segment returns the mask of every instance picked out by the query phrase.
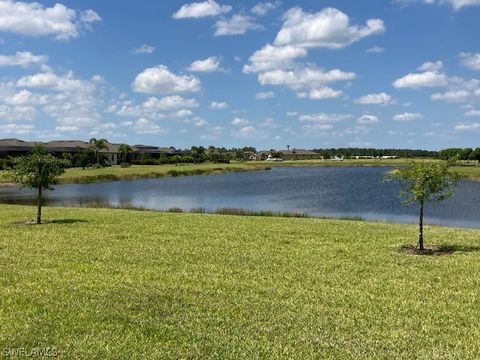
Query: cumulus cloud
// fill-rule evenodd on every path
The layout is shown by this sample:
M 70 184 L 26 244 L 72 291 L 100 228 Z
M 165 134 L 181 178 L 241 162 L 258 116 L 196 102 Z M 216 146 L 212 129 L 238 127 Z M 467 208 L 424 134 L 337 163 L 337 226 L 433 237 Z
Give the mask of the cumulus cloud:
M 150 54 L 154 52 L 156 48 L 153 46 L 145 44 L 144 44 L 139 47 L 132 50 L 131 52 L 134 54 Z
M 215 25 L 216 30 L 213 36 L 242 35 L 251 30 L 264 30 L 264 27 L 256 23 L 254 18 L 250 16 L 246 15 L 237 14 L 229 18 L 224 18 L 217 21 Z
M 310 48 L 315 47 L 322 47 L 336 49 L 345 47 L 365 37 L 384 32 L 385 28 L 383 21 L 379 19 L 372 19 L 368 20 L 365 26 L 352 25 L 349 17 L 344 13 L 334 8 L 326 8 L 319 12 L 313 13 L 304 12 L 300 7 L 294 7 L 286 12 L 283 17 L 284 23 L 275 40 L 274 44 L 278 46 L 290 45 Z
M 223 110 L 228 108 L 228 104 L 225 102 L 218 102 L 214 101 L 210 103 L 210 108 L 216 110 Z
M 16 66 L 27 67 L 34 64 L 43 64 L 48 61 L 48 57 L 44 55 L 34 55 L 29 52 L 18 52 L 14 55 L 0 55 L 0 66 Z
M 262 140 L 266 138 L 267 138 L 268 134 L 266 131 L 258 129 L 253 126 L 244 126 L 237 130 L 232 131 L 231 134 L 234 137 L 247 139 L 254 140 Z
M 377 104 L 386 105 L 392 102 L 392 96 L 386 93 L 382 92 L 383 93 L 375 93 L 366 95 L 359 98 L 355 99 L 355 103 L 360 104 L 366 105 L 373 104 Z
M 458 56 L 460 57 L 460 62 L 462 66 L 467 67 L 474 70 L 480 70 L 480 53 L 474 53 L 476 54 L 470 53 L 462 53 Z
M 480 124 L 479 122 L 476 122 L 472 123 L 460 123 L 455 126 L 455 130 L 460 131 L 480 131 Z
M 443 68 L 443 63 L 442 61 L 438 61 L 434 62 L 428 61 L 430 62 L 426 62 L 419 67 L 418 70 L 421 71 L 441 71 Z
M 87 80 L 82 80 L 75 78 L 73 72 L 69 72 L 64 75 L 58 75 L 51 72 L 39 73 L 32 75 L 21 77 L 16 83 L 17 87 L 36 88 L 50 89 L 65 92 L 91 92 L 95 90 L 95 85 L 91 82 Z
M 21 35 L 34 37 L 47 36 L 53 36 L 59 40 L 68 40 L 79 36 L 83 28 L 90 29 L 90 24 L 101 21 L 101 17 L 93 10 L 89 10 L 81 12 L 69 8 L 62 4 L 58 3 L 51 7 L 47 7 L 37 2 L 28 3 L 19 1 L 15 2 L 11 0 L 0 0 L 0 31 L 9 32 Z
M 221 68 L 220 63 L 221 59 L 217 57 L 213 56 L 203 60 L 197 60 L 191 63 L 191 64 L 187 69 L 188 71 L 193 72 L 204 72 L 208 73 L 212 72 L 225 71 L 225 69 Z
M 5 134 L 9 134 L 24 135 L 30 133 L 34 130 L 34 125 L 27 125 L 11 123 L 4 125 L 0 125 L 0 132 Z
M 255 98 L 261 100 L 273 98 L 275 96 L 273 92 L 271 91 L 267 91 L 269 92 L 260 92 L 255 95 Z
M 142 118 L 140 118 L 133 123 L 133 128 L 137 134 L 159 135 L 162 135 L 167 133 L 167 129 L 162 128 L 162 127 L 153 121 L 148 119 Z
M 373 46 L 375 47 L 372 47 L 366 50 L 367 53 L 382 53 L 386 50 L 382 47 L 378 46 Z
M 398 114 L 393 116 L 393 120 L 399 122 L 403 122 L 417 120 L 421 119 L 424 117 L 419 113 L 412 113 L 404 112 L 406 113 Z
M 343 93 L 343 92 L 339 90 L 335 90 L 329 87 L 325 86 L 321 87 L 310 90 L 308 93 L 298 93 L 297 96 L 301 98 L 303 97 L 307 97 L 311 99 L 317 100 L 332 99 L 340 97 Z
M 451 90 L 453 91 L 448 91 L 444 93 L 435 93 L 431 95 L 431 99 L 434 100 L 438 101 L 455 102 L 464 102 L 468 101 L 471 95 L 470 91 L 464 90 Z
M 408 88 L 417 89 L 425 87 L 442 87 L 448 85 L 448 77 L 443 73 L 436 71 L 427 71 L 420 73 L 410 73 L 403 77 L 398 79 L 393 82 L 393 86 L 398 89 L 403 88 Z
M 307 52 L 304 48 L 291 46 L 282 46 L 278 47 L 267 44 L 262 49 L 258 50 L 249 58 L 250 64 L 246 64 L 242 70 L 246 73 L 255 73 L 277 69 L 286 69 L 292 67 L 295 59 L 306 57 Z
M 192 99 L 186 99 L 178 95 L 174 95 L 172 96 L 167 96 L 159 99 L 155 97 L 151 97 L 146 100 L 143 104 L 143 109 L 160 110 L 165 110 L 185 108 L 194 108 L 198 107 L 198 103 L 196 99 L 190 98 Z
M 258 76 L 260 84 L 265 85 L 284 85 L 296 90 L 300 90 L 305 88 L 314 89 L 323 88 L 326 84 L 338 81 L 353 80 L 356 76 L 356 74 L 352 72 L 345 72 L 337 69 L 326 71 L 319 69 L 308 67 L 301 69 L 297 69 L 288 71 L 282 70 L 273 70 L 262 73 Z
M 267 14 L 269 12 L 275 9 L 280 5 L 280 4 L 279 0 L 275 2 L 269 2 L 259 3 L 252 7 L 251 10 L 252 13 L 258 16 L 263 16 Z
M 374 124 L 379 122 L 379 120 L 377 116 L 373 115 L 363 115 L 357 119 L 357 123 L 360 124 L 366 125 L 369 124 Z
M 232 125 L 237 126 L 244 126 L 249 124 L 250 123 L 249 120 L 243 118 L 235 117 L 231 122 Z
M 396 2 L 403 4 L 417 3 L 432 4 L 448 4 L 452 6 L 454 10 L 459 10 L 465 7 L 477 6 L 480 5 L 480 0 L 396 0 Z
M 200 86 L 201 84 L 199 79 L 190 75 L 177 75 L 169 71 L 167 67 L 163 65 L 161 65 L 154 67 L 145 69 L 144 71 L 137 75 L 132 85 L 133 90 L 137 92 L 151 94 L 171 94 L 187 92 L 196 92 L 200 90 Z
M 480 110 L 472 110 L 474 109 L 467 111 L 464 115 L 468 117 L 480 117 Z
M 315 114 L 308 114 L 299 116 L 299 121 L 303 122 L 307 121 L 309 122 L 328 123 L 337 122 L 342 121 L 353 118 L 353 115 L 349 114 L 334 114 L 319 113 Z
M 174 19 L 194 18 L 211 17 L 216 16 L 227 13 L 231 11 L 232 7 L 228 5 L 219 5 L 216 1 L 212 0 L 207 0 L 207 1 L 184 4 L 178 11 L 173 14 Z

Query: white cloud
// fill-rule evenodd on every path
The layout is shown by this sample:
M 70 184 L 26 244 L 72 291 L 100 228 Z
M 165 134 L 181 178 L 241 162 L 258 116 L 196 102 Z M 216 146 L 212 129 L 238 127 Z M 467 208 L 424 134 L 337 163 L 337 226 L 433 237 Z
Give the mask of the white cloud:
M 375 46 L 366 50 L 367 53 L 382 53 L 386 50 L 382 47 L 378 46 Z
M 133 127 L 137 134 L 163 135 L 163 134 L 167 133 L 167 130 L 163 128 L 151 120 L 143 118 L 140 118 L 133 123 Z
M 30 121 L 34 119 L 36 113 L 35 108 L 31 106 L 19 105 L 12 106 L 4 105 L 0 105 L 0 121 Z
M 461 65 L 469 68 L 475 70 L 480 70 L 480 53 L 472 54 L 474 53 L 461 53 L 460 56 L 460 61 Z
M 476 122 L 474 123 L 462 123 L 458 124 L 455 126 L 455 130 L 460 131 L 480 131 L 480 123 Z
M 207 73 L 221 71 L 225 71 L 225 69 L 221 68 L 220 63 L 221 59 L 217 57 L 213 56 L 203 60 L 198 60 L 191 63 L 191 64 L 187 69 L 188 71 L 193 72 L 205 72 Z
M 71 133 L 73 132 L 77 132 L 81 129 L 79 127 L 75 126 L 57 126 L 55 129 L 55 131 L 60 132 L 67 132 Z
M 299 117 L 299 121 L 303 122 L 308 121 L 308 122 L 329 123 L 342 121 L 353 118 L 353 115 L 349 114 L 335 114 L 317 113 L 319 114 L 314 114 L 302 115 Z
M 252 7 L 251 10 L 252 13 L 258 16 L 263 16 L 265 15 L 272 10 L 276 9 L 279 5 L 279 1 L 275 1 L 277 2 L 269 2 L 259 3 Z
M 31 133 L 35 126 L 31 125 L 20 125 L 13 123 L 12 123 L 4 125 L 0 125 L 0 132 L 6 134 L 13 134 L 22 135 L 26 134 Z
M 50 89 L 65 92 L 91 92 L 95 90 L 95 86 L 92 82 L 75 78 L 73 73 L 69 72 L 62 76 L 60 76 L 54 73 L 49 72 L 47 73 L 38 73 L 20 78 L 16 83 L 17 87 L 38 88 Z
M 454 9 L 455 10 L 459 10 L 465 7 L 475 6 L 480 5 L 480 0 L 397 0 L 395 1 L 402 4 L 406 4 L 420 2 L 426 4 L 447 4 L 451 5 Z
M 132 85 L 133 90 L 137 92 L 151 94 L 160 93 L 169 94 L 187 92 L 196 92 L 200 90 L 200 80 L 194 76 L 188 75 L 177 75 L 169 71 L 167 67 L 163 65 L 161 65 L 154 67 L 145 69 L 144 71 L 137 75 Z
M 307 97 L 311 99 L 318 100 L 328 99 L 332 99 L 340 97 L 343 93 L 343 92 L 339 90 L 335 90 L 329 87 L 325 86 L 323 87 L 317 88 L 310 90 Z M 299 97 L 303 97 L 303 94 L 299 94 Z
M 464 115 L 468 117 L 480 117 L 480 110 L 470 110 L 466 112 L 465 113 Z
M 262 130 L 260 130 L 252 126 L 246 126 L 239 129 L 238 130 L 232 131 L 231 135 L 234 137 L 241 138 L 257 140 L 261 140 L 267 138 L 268 134 L 268 133 Z
M 244 126 L 249 124 L 249 122 L 248 120 L 243 118 L 235 117 L 231 122 L 232 125 L 237 126 Z
M 379 120 L 377 116 L 373 115 L 363 115 L 357 119 L 357 123 L 366 125 L 367 124 L 374 124 L 379 122 Z
M 304 136 L 311 137 L 325 137 L 329 136 L 328 131 L 333 129 L 333 126 L 330 124 L 317 124 L 319 123 L 311 125 L 310 124 L 302 126 L 302 129 Z
M 132 50 L 131 52 L 134 54 L 150 54 L 154 52 L 156 48 L 153 46 L 145 44 L 144 44 L 139 47 Z
M 159 99 L 155 97 L 151 97 L 146 100 L 143 104 L 143 109 L 160 110 L 164 110 L 186 108 L 194 108 L 198 107 L 198 103 L 196 99 L 190 98 L 192 99 L 186 99 L 178 95 L 174 95 L 172 96 L 167 96 Z
M 184 4 L 178 11 L 173 14 L 173 19 L 194 18 L 211 17 L 227 13 L 231 11 L 232 7 L 228 5 L 219 5 L 216 1 L 212 0 L 207 0 L 207 1 Z
M 230 18 L 226 18 L 218 20 L 215 25 L 216 30 L 213 36 L 241 35 L 242 35 L 251 30 L 264 30 L 264 27 L 256 23 L 252 17 L 245 15 L 236 14 Z
M 210 107 L 211 109 L 220 110 L 226 109 L 228 108 L 228 104 L 225 102 L 219 102 L 213 101 L 212 103 L 211 101 Z
M 323 47 L 335 49 L 342 48 L 370 35 L 381 33 L 385 31 L 385 27 L 383 21 L 379 19 L 372 19 L 368 20 L 365 26 L 351 25 L 349 16 L 344 13 L 334 8 L 326 8 L 319 12 L 313 14 L 305 12 L 300 7 L 294 7 L 287 11 L 283 16 L 284 22 L 282 28 L 277 35 L 274 44 L 278 46 L 292 45 L 303 47 Z
M 51 7 L 47 7 L 37 2 L 28 3 L 19 1 L 15 2 L 11 0 L 0 0 L 0 31 L 9 32 L 26 36 L 36 37 L 43 36 L 53 36 L 59 40 L 68 40 L 79 36 L 82 28 L 90 29 L 90 24 L 101 20 L 100 16 L 91 9 L 81 13 L 69 8 L 62 4 L 58 3 Z
M 44 55 L 34 55 L 29 52 L 18 52 L 14 55 L 0 55 L 0 66 L 16 66 L 27 67 L 33 64 L 43 64 L 48 61 L 48 57 Z
M 366 95 L 356 99 L 354 103 L 367 105 L 370 104 L 377 104 L 386 105 L 392 102 L 392 96 L 386 93 L 382 92 L 383 93 L 375 93 Z
M 471 94 L 469 91 L 465 90 L 451 90 L 453 91 L 448 91 L 444 93 L 435 93 L 431 95 L 431 99 L 433 100 L 451 102 L 466 102 L 470 98 Z
M 172 117 L 180 118 L 183 117 L 187 117 L 193 115 L 193 112 L 191 110 L 187 109 L 181 109 L 169 115 Z
M 393 120 L 398 122 L 402 122 L 418 120 L 423 118 L 423 116 L 419 113 L 412 113 L 404 112 L 406 113 L 398 114 L 393 116 Z
M 199 138 L 203 140 L 216 140 L 222 137 L 223 135 L 224 128 L 220 126 L 215 126 L 211 127 L 207 127 L 206 132 L 202 134 L 201 134 Z
M 262 100 L 267 99 L 273 98 L 275 96 L 273 92 L 271 91 L 267 91 L 269 92 L 260 92 L 255 95 L 255 98 L 258 99 Z
M 307 89 L 311 90 L 324 88 L 326 84 L 338 81 L 342 81 L 354 79 L 356 77 L 355 73 L 342 71 L 337 69 L 327 71 L 323 71 L 315 68 L 308 67 L 306 68 L 287 71 L 283 70 L 273 70 L 262 73 L 257 76 L 261 85 L 282 85 L 290 87 L 294 90 L 299 91 L 303 89 Z
M 298 115 L 298 112 L 296 112 L 290 111 L 292 112 L 288 112 L 287 111 L 286 116 L 293 117 Z
M 441 61 L 437 61 L 435 62 L 426 62 L 419 67 L 418 70 L 421 71 L 441 71 L 443 68 L 443 62 Z
M 440 87 L 448 85 L 448 77 L 444 74 L 437 71 L 428 71 L 421 73 L 410 73 L 403 77 L 398 79 L 393 82 L 393 86 L 398 89 L 403 88 L 407 88 L 418 89 L 424 87 Z
M 250 64 L 245 64 L 243 71 L 246 73 L 256 73 L 271 70 L 279 70 L 293 67 L 293 60 L 307 56 L 307 51 L 303 48 L 291 46 L 284 46 L 278 47 L 267 44 L 262 49 L 258 50 L 249 58 Z

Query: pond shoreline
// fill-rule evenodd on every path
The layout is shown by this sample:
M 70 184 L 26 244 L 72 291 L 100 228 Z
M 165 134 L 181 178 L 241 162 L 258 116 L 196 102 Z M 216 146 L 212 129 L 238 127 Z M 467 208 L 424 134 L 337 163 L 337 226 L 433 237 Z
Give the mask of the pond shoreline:
M 79 168 L 67 169 L 66 174 L 59 178 L 57 184 L 81 184 L 157 178 L 201 175 L 220 174 L 232 172 L 239 172 L 265 170 L 269 170 L 273 167 L 290 167 L 294 168 L 311 167 L 386 167 L 403 166 L 409 163 L 411 159 L 403 159 L 399 160 L 347 160 L 343 162 L 335 162 L 323 160 L 294 161 L 276 162 L 242 162 L 226 164 L 213 164 L 213 163 L 173 165 L 162 165 L 134 166 L 127 168 L 120 168 L 119 166 L 97 169 L 81 169 Z M 461 179 L 480 181 L 480 166 L 457 166 L 452 169 L 457 172 Z M 8 182 L 6 175 L 0 171 L 0 188 L 12 187 L 19 186 L 9 180 Z M 417 161 L 429 161 L 421 159 Z

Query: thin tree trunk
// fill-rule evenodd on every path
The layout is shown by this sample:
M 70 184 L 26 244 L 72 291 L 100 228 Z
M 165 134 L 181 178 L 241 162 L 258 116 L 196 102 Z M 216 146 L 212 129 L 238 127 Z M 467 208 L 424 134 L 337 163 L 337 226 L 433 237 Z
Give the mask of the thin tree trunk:
M 42 220 L 42 187 L 41 185 L 38 189 L 38 195 L 37 212 L 37 224 L 41 224 Z
M 423 224 L 424 208 L 424 202 L 423 199 L 420 203 L 419 225 L 419 240 L 418 245 L 420 250 L 424 250 L 423 228 Z

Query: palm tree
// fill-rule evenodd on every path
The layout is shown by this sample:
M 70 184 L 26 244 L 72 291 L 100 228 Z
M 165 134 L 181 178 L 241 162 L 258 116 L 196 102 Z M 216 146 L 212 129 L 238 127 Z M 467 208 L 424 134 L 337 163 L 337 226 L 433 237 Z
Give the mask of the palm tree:
M 92 144 L 93 152 L 94 150 L 97 165 L 101 164 L 100 163 L 100 152 L 102 149 L 106 149 L 108 148 L 107 143 L 108 145 L 108 141 L 105 139 L 101 139 L 91 138 L 89 142 Z
M 126 144 L 121 144 L 118 149 L 118 150 L 121 160 L 122 163 L 126 163 L 127 159 L 128 153 L 132 151 L 132 147 L 130 145 Z

